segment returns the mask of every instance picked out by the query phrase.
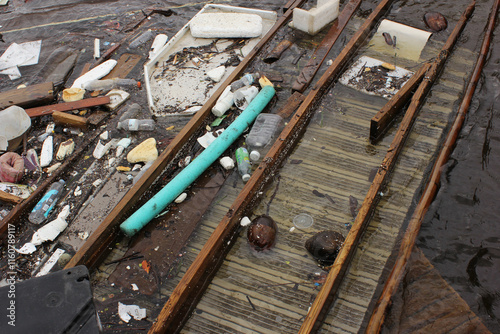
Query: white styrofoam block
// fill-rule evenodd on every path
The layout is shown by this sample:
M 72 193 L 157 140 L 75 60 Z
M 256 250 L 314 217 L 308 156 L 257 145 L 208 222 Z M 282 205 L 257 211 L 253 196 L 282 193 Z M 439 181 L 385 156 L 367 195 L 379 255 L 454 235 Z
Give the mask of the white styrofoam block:
M 318 0 L 317 7 L 307 11 L 296 7 L 293 12 L 293 26 L 294 28 L 305 32 L 311 35 L 315 35 L 317 33 L 328 24 L 337 18 L 339 14 L 339 0 Z
M 231 13 L 204 13 L 197 16 L 192 19 L 190 25 L 191 35 L 196 38 L 251 38 L 260 36 L 262 33 L 262 17 L 256 14 Z

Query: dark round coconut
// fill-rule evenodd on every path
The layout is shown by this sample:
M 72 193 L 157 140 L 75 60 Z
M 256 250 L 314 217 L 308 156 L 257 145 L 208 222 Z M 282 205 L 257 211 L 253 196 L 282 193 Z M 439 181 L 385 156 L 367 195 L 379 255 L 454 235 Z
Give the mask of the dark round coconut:
M 436 12 L 429 12 L 425 14 L 424 15 L 423 20 L 428 28 L 435 32 L 438 32 L 443 30 L 447 28 L 447 21 L 445 17 L 440 13 Z
M 329 231 L 323 231 L 316 234 L 310 238 L 305 242 L 305 247 L 310 254 L 322 265 L 330 265 L 334 262 L 336 257 L 342 246 L 344 241 L 344 237 L 339 233 L 335 231 L 327 230 Z
M 277 230 L 277 225 L 274 220 L 270 217 L 266 215 L 261 215 L 252 220 L 251 224 L 248 227 L 247 234 L 247 238 L 249 243 L 252 248 L 258 251 L 268 250 L 274 246 L 276 240 Z

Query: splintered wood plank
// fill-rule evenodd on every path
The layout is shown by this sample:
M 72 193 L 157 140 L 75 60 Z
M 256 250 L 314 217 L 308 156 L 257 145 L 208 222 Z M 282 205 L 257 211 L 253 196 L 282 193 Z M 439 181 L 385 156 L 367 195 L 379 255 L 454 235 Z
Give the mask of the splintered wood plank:
M 103 96 L 101 97 L 91 98 L 85 99 L 78 101 L 61 103 L 39 107 L 34 108 L 26 109 L 26 113 L 31 117 L 37 117 L 46 115 L 50 115 L 57 111 L 63 112 L 64 111 L 69 111 L 96 106 L 102 105 L 110 103 L 110 96 Z
M 102 79 L 122 78 L 126 78 L 127 76 L 141 60 L 142 58 L 141 56 L 134 54 L 124 53 L 118 60 L 116 66 Z
M 37 84 L 23 88 L 10 90 L 5 92 L 0 93 L 0 110 L 10 106 L 15 105 L 25 108 L 30 107 L 51 103 L 54 99 L 54 90 L 52 82 L 47 82 L 45 83 Z

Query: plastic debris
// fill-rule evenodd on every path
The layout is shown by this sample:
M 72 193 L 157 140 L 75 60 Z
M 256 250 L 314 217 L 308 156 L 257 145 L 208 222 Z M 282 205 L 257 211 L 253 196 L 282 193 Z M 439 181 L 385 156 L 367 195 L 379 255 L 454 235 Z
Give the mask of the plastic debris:
M 155 57 L 164 46 L 168 40 L 168 36 L 165 34 L 158 34 L 155 38 L 152 44 L 151 49 L 149 53 L 149 59 L 151 59 Z
M 103 156 L 107 154 L 111 147 L 111 142 L 109 142 L 105 145 L 102 144 L 100 140 L 99 140 L 93 152 L 93 156 L 97 159 L 101 159 Z
M 130 94 L 125 91 L 118 89 L 113 89 L 107 93 L 106 96 L 109 96 L 111 101 L 110 103 L 106 104 L 106 107 L 111 110 L 111 111 L 116 109 L 124 103 L 130 96 Z
M 127 161 L 130 163 L 144 162 L 153 161 L 158 158 L 158 151 L 156 147 L 156 140 L 153 138 L 149 138 L 141 143 L 129 152 L 127 156 Z
M 98 66 L 92 69 L 76 79 L 71 87 L 72 88 L 80 88 L 84 89 L 84 85 L 89 82 L 95 80 L 99 79 L 103 77 L 109 73 L 116 65 L 118 61 L 111 59 L 104 62 Z
M 224 67 L 223 65 L 207 72 L 207 76 L 216 83 L 220 81 L 224 75 L 226 71 L 225 65 Z
M 61 192 L 64 187 L 65 181 L 61 179 L 57 182 L 53 183 L 33 209 L 28 218 L 31 223 L 35 224 L 39 224 L 43 222 L 47 219 L 49 214 L 57 202 L 61 194 Z
M 182 203 L 187 197 L 187 193 L 184 192 L 175 199 L 174 202 L 180 204 L 178 203 Z
M 245 216 L 241 219 L 240 224 L 243 227 L 248 226 L 251 222 L 252 221 L 248 218 L 250 217 Z
M 37 153 L 36 153 L 35 149 L 29 149 L 23 157 L 24 161 L 24 165 L 28 170 L 33 171 L 39 171 L 42 169 L 41 168 Z
M 127 323 L 131 320 L 132 316 L 135 320 L 141 320 L 145 318 L 146 316 L 146 309 L 144 308 L 140 308 L 139 306 L 135 305 L 126 305 L 119 302 L 118 305 L 118 313 L 121 320 Z
M 257 37 L 262 34 L 262 17 L 256 14 L 234 13 L 203 13 L 193 18 L 190 23 L 190 28 L 192 36 L 196 38 L 248 38 Z
M 227 156 L 222 158 L 219 161 L 221 165 L 222 165 L 224 169 L 229 170 L 234 168 L 235 167 L 235 163 L 233 159 L 230 157 Z
M 44 141 L 43 143 L 41 152 L 40 157 L 40 166 L 43 167 L 47 167 L 51 162 L 53 158 L 53 138 L 52 136 L 48 136 Z
M 24 174 L 24 160 L 21 156 L 16 153 L 12 152 L 7 152 L 0 156 L 0 181 L 7 182 L 16 183 L 20 181 Z
M 131 143 L 131 139 L 129 138 L 122 138 L 117 144 L 116 153 L 116 157 L 119 157 L 123 152 L 130 144 Z
M 13 42 L 2 55 L 0 58 L 0 74 L 4 74 L 8 75 L 12 81 L 21 77 L 18 67 L 23 66 L 34 65 L 38 63 L 41 47 L 42 40 L 27 42 L 19 44 Z
M 220 96 L 215 105 L 212 109 L 212 112 L 215 116 L 220 117 L 230 108 L 231 108 L 234 103 L 234 94 L 231 90 L 231 86 L 228 86 L 223 92 Z
M 219 129 L 215 131 L 214 132 L 209 132 L 206 133 L 202 136 L 198 138 L 197 139 L 198 143 L 204 148 L 207 148 L 219 135 L 223 133 L 224 129 Z M 214 133 L 215 132 L 215 136 Z
M 75 143 L 72 138 L 60 144 L 56 157 L 57 160 L 63 160 L 67 157 L 71 155 L 73 152 L 75 147 Z
M 8 147 L 10 151 L 17 148 L 21 142 L 23 134 L 30 128 L 31 124 L 31 120 L 30 118 L 24 109 L 18 106 L 12 106 L 0 111 L 0 150 L 5 151 Z

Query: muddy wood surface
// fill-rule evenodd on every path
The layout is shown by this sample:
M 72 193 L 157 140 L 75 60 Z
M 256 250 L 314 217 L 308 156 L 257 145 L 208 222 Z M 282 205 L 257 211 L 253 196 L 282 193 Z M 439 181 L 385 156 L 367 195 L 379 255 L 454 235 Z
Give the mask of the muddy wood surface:
M 124 330 L 149 330 L 179 277 L 185 270 L 218 220 L 215 214 L 227 207 L 243 185 L 236 171 L 229 173 L 214 165 L 190 188 L 187 202 L 170 206 L 166 214 L 157 218 L 134 238 L 118 237 L 111 252 L 93 272 L 94 299 L 105 331 L 118 333 Z M 54 79 L 57 65 L 74 56 L 76 61 L 63 86 L 67 87 L 95 61 L 93 57 L 94 38 L 101 38 L 101 54 L 115 47 L 111 59 L 126 59 L 115 75 L 144 81 L 142 65 L 147 61 L 149 43 L 133 50 L 126 46 L 146 29 L 172 37 L 205 4 L 185 1 L 15 1 L 0 9 L 3 19 L 1 53 L 11 44 L 42 39 L 41 57 L 37 65 L 20 67 L 22 78 L 14 80 L 0 75 L 0 91 L 11 90 L 22 84 L 31 85 Z M 370 170 L 377 165 L 387 139 L 376 146 L 367 144 L 369 122 L 363 135 L 357 118 L 369 120 L 383 102 L 360 98 L 345 88 L 331 92 L 312 121 L 313 127 L 304 143 L 288 161 L 283 172 L 283 179 L 272 185 L 254 214 L 270 212 L 281 218 L 300 211 L 322 211 L 316 228 L 333 226 L 346 235 L 357 209 L 350 197 L 361 202 L 368 184 Z M 185 332 L 235 332 L 234 323 L 228 322 L 216 310 L 231 309 L 230 314 L 240 326 L 238 332 L 257 330 L 296 332 L 326 273 L 301 250 L 306 234 L 284 234 L 292 225 L 291 220 L 280 220 L 278 240 L 282 244 L 273 253 L 277 258 L 250 253 L 244 239 L 234 247 L 222 270 L 186 328 Z M 24 280 L 36 273 L 55 249 L 63 247 L 70 256 L 76 251 L 131 186 L 136 172 L 117 172 L 116 166 L 133 167 L 126 159 L 127 150 L 110 166 L 109 159 L 96 159 L 91 155 L 98 140 L 87 140 L 107 130 L 112 138 L 131 137 L 131 148 L 150 137 L 155 137 L 159 151 L 163 151 L 190 118 L 186 117 L 153 117 L 148 110 L 145 88 L 131 88 L 128 103 L 136 102 L 142 106 L 141 117 L 155 119 L 155 131 L 132 134 L 115 128 L 127 105 L 111 112 L 102 107 L 90 107 L 72 114 L 91 120 L 81 135 L 64 132 L 66 126 L 56 125 L 54 136 L 55 153 L 60 143 L 72 138 L 78 148 L 83 146 L 88 148 L 81 158 L 60 175 L 68 183 L 51 218 L 66 204 L 71 204 L 70 225 L 55 243 L 46 243 L 30 256 L 17 255 L 17 279 Z M 416 162 L 409 156 L 396 177 L 396 185 L 390 189 L 403 195 L 384 200 L 389 209 L 377 211 L 376 216 L 387 223 L 386 215 L 394 215 L 403 221 L 405 209 L 393 209 L 411 205 L 407 188 L 417 189 L 421 176 L 407 172 L 416 166 L 419 173 L 424 169 L 422 160 L 430 159 L 432 147 L 426 141 L 438 142 L 439 134 L 435 128 L 444 129 L 448 111 L 459 91 L 454 82 L 459 82 L 470 65 L 469 52 L 463 52 L 456 62 L 458 70 L 446 77 L 440 87 L 445 107 L 439 106 L 437 111 L 426 109 L 426 121 L 437 115 L 440 119 L 417 124 L 417 130 L 433 139 L 413 140 L 414 149 L 425 156 Z M 340 294 L 348 304 L 336 303 L 324 328 L 355 332 L 360 326 L 373 293 L 364 291 L 367 286 L 376 285 L 379 269 L 371 273 L 367 267 L 383 266 L 385 259 L 380 254 L 361 249 L 353 265 L 363 272 L 361 280 L 356 281 L 358 272 L 352 271 Z M 279 109 L 290 94 L 291 85 L 326 32 L 311 37 L 288 29 L 282 29 L 262 54 L 262 58 L 282 39 L 290 39 L 294 43 L 283 52 L 277 64 L 254 63 L 252 69 L 264 71 L 277 87 L 277 96 L 272 103 L 273 110 Z M 317 183 L 323 176 L 318 170 L 330 170 L 330 158 L 318 159 L 314 154 L 332 157 L 340 151 L 343 155 L 362 151 L 367 161 L 357 165 L 350 157 L 339 162 L 343 169 L 351 169 L 347 178 L 354 186 L 349 188 L 336 181 Z M 118 301 L 148 307 L 148 319 L 125 324 L 116 314 Z M 37 140 L 52 120 L 51 115 L 33 118 L 27 139 L 27 147 L 40 151 L 42 143 Z M 411 14 L 417 7 L 396 2 L 388 18 L 407 18 L 408 24 L 426 30 L 424 21 Z M 279 12 L 286 1 L 216 1 L 223 4 L 247 6 Z M 29 241 L 37 226 L 27 223 L 26 215 L 16 229 L 18 247 Z M 176 161 L 142 199 L 142 204 L 179 170 Z M 28 172 L 21 182 L 37 187 L 50 175 L 45 172 Z M 434 5 L 448 13 L 450 27 L 457 20 L 463 8 L 452 9 L 444 0 Z M 356 13 L 359 23 L 375 6 L 377 1 L 365 1 Z M 458 297 L 447 303 L 458 303 L 474 319 L 473 325 L 483 330 L 481 323 Z M 260 281 L 260 272 L 267 276 L 269 270 L 282 271 L 282 278 Z M 0 272 L 5 277 L 7 265 L 6 248 L 1 248 Z M 333 58 L 345 45 L 348 35 L 344 34 L 330 54 Z M 433 47 L 446 40 L 447 33 L 433 34 Z M 5 217 L 14 205 L 0 202 L 0 215 Z M 282 306 L 285 314 L 268 312 L 265 304 Z M 376 239 L 378 225 L 368 230 L 367 238 Z M 389 224 L 390 235 L 397 235 L 398 226 L 390 220 Z M 389 253 L 392 246 L 376 240 L 383 252 Z M 69 259 L 65 255 L 53 270 L 61 269 Z M 306 189 L 307 195 L 294 197 L 294 189 Z M 402 307 L 395 321 L 412 312 Z M 474 51 L 472 39 L 466 37 L 463 45 Z M 420 323 L 399 324 L 403 326 L 425 326 L 425 314 Z M 342 173 L 337 164 L 329 174 L 338 177 Z M 196 154 L 198 147 L 191 145 L 182 152 Z M 253 312 L 257 325 L 248 323 L 247 315 Z M 247 283 L 249 278 L 255 279 L 241 290 L 240 282 Z M 432 279 L 439 282 L 439 275 L 432 270 Z M 478 17 L 482 17 L 486 6 L 480 6 Z M 61 92 L 57 91 L 55 102 L 61 102 Z M 442 300 L 456 297 L 451 291 Z M 442 282 L 443 292 L 452 290 Z M 347 321 L 345 325 L 337 326 L 339 319 Z M 298 263 L 295 274 L 289 267 Z M 236 304 L 224 304 L 231 299 L 236 299 Z M 220 126 L 229 124 L 234 114 Z M 222 207 L 209 207 L 214 201 Z M 328 122 L 340 125 L 324 127 Z M 152 13 L 153 8 L 166 9 Z M 369 112 L 355 110 L 360 106 Z M 325 217 L 331 214 L 334 223 Z M 232 289 L 243 292 L 226 293 Z M 86 98 L 98 96 L 87 93 Z M 314 5 L 308 1 L 306 9 Z M 335 111 L 325 116 L 327 110 Z M 359 294 L 359 300 L 352 301 Z

